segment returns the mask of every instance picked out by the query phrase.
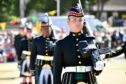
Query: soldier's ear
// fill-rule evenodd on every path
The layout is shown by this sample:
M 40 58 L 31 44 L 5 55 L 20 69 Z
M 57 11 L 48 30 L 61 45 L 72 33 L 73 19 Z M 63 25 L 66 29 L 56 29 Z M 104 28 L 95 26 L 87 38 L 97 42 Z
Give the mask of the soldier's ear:
M 70 21 L 68 17 L 67 22 L 68 26 L 70 22 L 68 21 Z

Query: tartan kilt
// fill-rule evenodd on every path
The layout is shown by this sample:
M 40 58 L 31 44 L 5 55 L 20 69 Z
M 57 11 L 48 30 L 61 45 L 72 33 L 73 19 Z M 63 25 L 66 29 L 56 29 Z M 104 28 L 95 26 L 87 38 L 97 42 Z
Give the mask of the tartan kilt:
M 96 79 L 96 78 L 92 72 L 84 72 L 86 73 L 78 72 L 80 73 L 74 72 L 67 72 L 63 74 L 62 80 L 62 84 L 97 84 Z

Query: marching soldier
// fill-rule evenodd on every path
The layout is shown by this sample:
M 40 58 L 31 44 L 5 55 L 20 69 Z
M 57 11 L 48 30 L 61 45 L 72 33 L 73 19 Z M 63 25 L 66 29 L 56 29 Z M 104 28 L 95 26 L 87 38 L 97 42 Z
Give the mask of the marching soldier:
M 54 55 L 53 75 L 54 79 L 54 84 L 97 84 L 95 76 L 95 74 L 97 71 L 98 70 L 98 73 L 103 70 L 101 68 L 101 70 L 96 69 L 96 67 L 94 70 L 93 62 L 90 55 L 85 56 L 81 54 L 79 47 L 79 42 L 83 41 L 87 41 L 88 40 L 84 38 L 87 37 L 88 37 L 87 29 L 84 24 L 83 19 L 84 16 L 79 7 L 72 7 L 68 13 L 68 17 L 67 22 L 70 28 L 70 33 L 67 37 L 62 40 L 58 41 L 56 44 Z M 103 63 L 98 63 L 101 65 L 97 67 L 104 67 Z M 62 71 L 63 73 L 62 79 L 61 81 L 61 77 Z M 62 68 L 64 68 L 64 73 L 62 70 Z
M 32 39 L 33 39 L 32 36 L 32 27 L 30 23 L 28 23 L 30 24 L 26 23 L 26 39 L 22 39 L 20 42 L 19 56 L 21 60 L 20 74 L 22 78 L 21 84 L 32 84 L 32 76 L 31 75 L 29 66 L 30 62 L 31 51 Z
M 120 55 L 124 53 L 125 57 L 126 60 L 126 35 L 124 35 L 123 38 L 124 43 L 116 48 L 114 51 L 113 53 L 113 51 L 109 54 L 106 55 L 105 58 L 112 58 Z
M 53 78 L 52 69 L 53 54 L 54 50 L 53 51 L 54 47 L 53 49 L 55 41 L 55 40 L 52 33 L 53 33 L 47 16 L 44 16 L 42 19 L 42 25 L 41 23 L 42 30 L 41 28 L 42 34 L 43 35 L 39 37 L 34 39 L 33 42 L 31 54 L 30 64 L 31 70 L 33 73 L 35 69 L 35 84 L 52 84 L 53 79 L 51 78 Z
M 15 36 L 14 41 L 14 45 L 17 57 L 18 64 L 20 67 L 21 61 L 21 57 L 19 55 L 20 46 L 19 46 L 21 42 L 20 41 L 26 38 L 25 33 L 25 29 L 23 25 L 22 24 L 19 28 L 19 34 Z

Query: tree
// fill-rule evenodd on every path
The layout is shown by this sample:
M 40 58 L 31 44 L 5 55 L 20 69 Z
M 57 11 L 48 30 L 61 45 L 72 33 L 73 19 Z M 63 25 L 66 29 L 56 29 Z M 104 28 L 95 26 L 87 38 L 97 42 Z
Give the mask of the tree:
M 56 0 L 24 0 L 28 2 L 25 4 L 26 9 L 25 12 L 25 17 L 30 15 L 33 14 L 34 11 L 38 13 L 42 13 L 47 12 L 54 10 L 56 10 L 56 4 L 57 4 Z M 14 19 L 16 17 L 20 17 L 19 5 L 19 1 L 21 0 L 0 0 L 0 22 L 7 21 Z M 66 14 L 68 10 L 72 7 L 77 5 L 78 1 L 79 0 L 60 0 L 61 4 L 60 2 L 60 7 L 61 11 L 60 9 L 61 15 L 62 15 Z M 83 9 L 84 8 L 90 12 L 92 4 L 94 4 L 94 1 L 97 1 L 95 0 L 81 0 L 82 4 Z M 89 6 L 87 9 L 87 5 Z M 87 3 L 88 1 L 88 5 Z
M 0 3 L 0 19 L 1 17 L 0 22 L 2 22 L 10 20 L 16 16 L 19 16 L 19 10 L 18 12 L 19 8 L 18 5 L 19 7 L 19 1 L 17 0 L 1 0 Z

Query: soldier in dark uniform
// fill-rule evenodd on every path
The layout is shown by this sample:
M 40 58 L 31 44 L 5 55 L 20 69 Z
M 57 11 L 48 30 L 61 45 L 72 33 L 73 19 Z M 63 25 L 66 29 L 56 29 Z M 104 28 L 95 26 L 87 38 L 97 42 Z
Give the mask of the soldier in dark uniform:
M 53 33 L 51 28 L 51 24 L 50 26 L 48 19 L 47 21 L 48 17 L 46 15 L 45 18 L 42 18 L 42 26 L 41 24 L 42 30 L 41 29 L 42 33 L 42 36 L 39 37 L 34 39 L 33 42 L 31 54 L 30 65 L 32 73 L 35 69 L 35 84 L 52 84 L 52 80 L 53 82 L 52 77 L 53 79 L 52 74 L 52 63 L 54 50 L 53 46 L 54 48 L 54 44 L 55 40 L 54 37 L 52 33 Z
M 32 80 L 29 66 L 30 62 L 31 51 L 32 39 L 33 39 L 32 36 L 32 26 L 29 25 L 31 24 L 25 23 L 27 24 L 26 27 L 26 39 L 21 39 L 19 47 L 20 47 L 19 52 L 19 56 L 21 60 L 19 61 L 21 61 L 20 74 L 22 78 L 21 84 L 32 84 Z M 29 83 L 26 81 L 29 80 Z
M 25 29 L 23 25 L 22 24 L 19 28 L 19 32 L 18 35 L 15 36 L 14 41 L 14 45 L 17 57 L 18 64 L 20 67 L 21 60 L 20 62 L 21 58 L 19 55 L 20 46 L 19 46 L 21 42 L 20 43 L 21 40 L 26 38 L 25 33 Z
M 109 55 L 108 53 L 105 57 L 105 60 L 107 58 L 111 58 L 116 57 L 124 53 L 125 57 L 126 60 L 126 38 L 125 36 L 124 43 L 123 44 L 114 49 L 114 51 L 112 51 Z
M 70 9 L 70 12 L 68 12 L 68 17 L 67 22 L 70 28 L 70 34 L 62 40 L 58 41 L 56 44 L 54 55 L 54 65 L 53 70 L 54 84 L 95 84 L 97 83 L 96 80 L 94 71 L 93 64 L 92 60 L 90 56 L 86 56 L 88 57 L 82 55 L 79 48 L 79 42 L 82 41 L 87 40 L 84 38 L 88 36 L 87 29 L 84 24 L 83 17 L 84 16 L 79 7 L 74 7 Z M 64 71 L 62 71 L 62 68 L 64 68 Z M 82 31 L 83 29 L 84 27 L 84 31 Z M 63 76 L 61 75 L 63 72 Z M 102 66 L 104 66 L 103 64 Z M 62 81 L 61 79 L 62 77 Z

